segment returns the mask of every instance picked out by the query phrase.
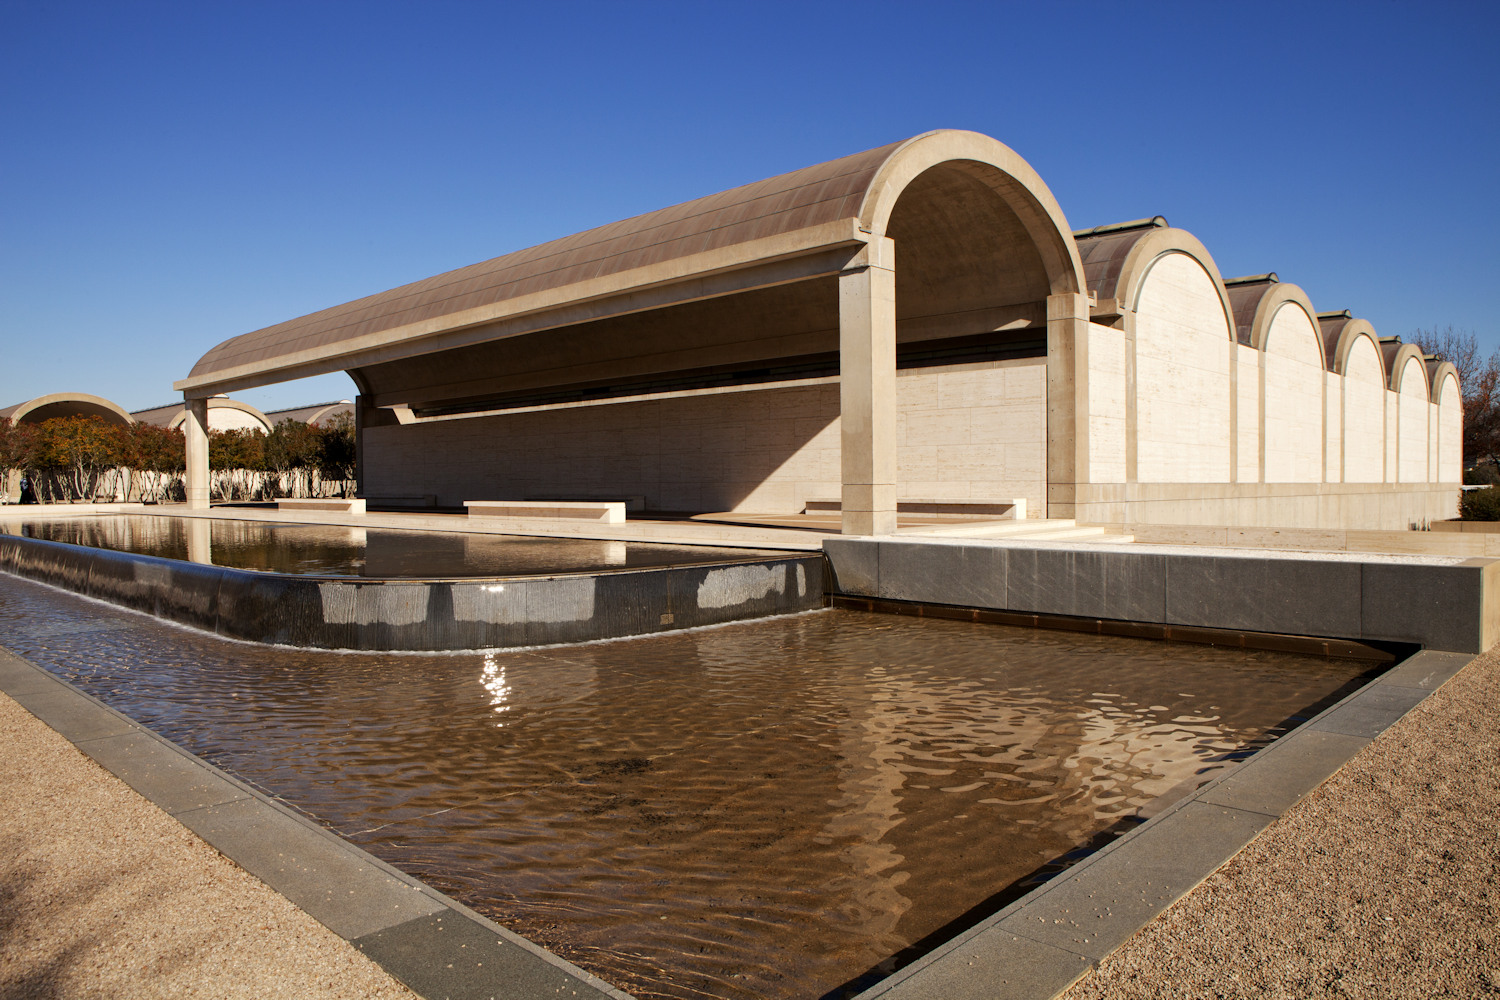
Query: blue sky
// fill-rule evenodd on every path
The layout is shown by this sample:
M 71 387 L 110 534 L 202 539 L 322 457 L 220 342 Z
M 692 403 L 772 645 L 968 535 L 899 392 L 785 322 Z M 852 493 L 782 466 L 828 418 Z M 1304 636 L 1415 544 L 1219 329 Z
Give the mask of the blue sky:
M 1485 310 L 1499 271 L 1500 60 L 1493 56 L 1500 6 L 1492 3 L 820 3 L 613 3 L 38 2 L 0 1 L 0 406 L 52 391 L 96 392 L 133 409 L 172 401 L 171 383 L 223 338 L 583 229 L 944 126 L 978 130 L 1009 144 L 1041 173 L 1075 229 L 1159 213 L 1201 238 L 1227 276 L 1273 271 L 1305 288 L 1320 311 L 1349 307 L 1386 335 L 1449 324 L 1476 332 L 1486 352 L 1500 347 L 1500 328 Z M 237 394 L 265 410 L 353 395 L 352 382 L 341 374 Z

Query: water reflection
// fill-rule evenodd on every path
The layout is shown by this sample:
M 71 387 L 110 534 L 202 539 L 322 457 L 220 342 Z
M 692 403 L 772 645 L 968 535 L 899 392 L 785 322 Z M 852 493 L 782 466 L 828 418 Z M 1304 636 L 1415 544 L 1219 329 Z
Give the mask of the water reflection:
M 128 514 L 54 518 L 16 523 L 0 522 L 0 533 L 13 533 L 41 539 L 243 569 L 307 575 L 384 578 L 443 578 L 547 574 L 700 563 L 780 555 L 757 550 L 710 548 L 621 541 L 378 529 Z
M 1362 668 L 1339 661 L 836 611 L 597 645 L 439 656 L 340 654 L 230 644 L 0 575 L 0 641 L 245 779 L 310 813 L 364 847 L 640 997 L 816 997 L 863 973 L 1045 864 L 1225 765 L 1234 754 L 1267 741 L 1280 721 L 1343 685 Z M 119 625 L 88 635 L 58 626 L 87 616 Z

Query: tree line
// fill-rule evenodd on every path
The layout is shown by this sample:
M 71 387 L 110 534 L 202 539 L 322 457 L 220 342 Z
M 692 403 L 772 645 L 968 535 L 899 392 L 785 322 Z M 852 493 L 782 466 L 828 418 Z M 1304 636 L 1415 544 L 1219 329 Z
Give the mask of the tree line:
M 1444 329 L 1419 329 L 1406 338 L 1426 354 L 1434 355 L 1453 364 L 1459 377 L 1463 415 L 1463 453 L 1464 483 L 1469 484 L 1500 484 L 1500 349 L 1486 356 L 1481 352 L 1476 334 L 1449 326 Z
M 26 480 L 40 503 L 97 500 L 182 501 L 185 497 L 185 437 L 181 430 L 140 423 L 122 427 L 97 416 L 71 416 L 18 425 L 0 417 L 0 502 L 15 502 L 19 497 L 9 495 L 14 473 Z M 270 500 L 278 497 L 349 496 L 355 489 L 355 436 L 352 416 L 340 413 L 319 427 L 283 419 L 268 435 L 257 430 L 209 431 L 210 496 L 219 500 Z

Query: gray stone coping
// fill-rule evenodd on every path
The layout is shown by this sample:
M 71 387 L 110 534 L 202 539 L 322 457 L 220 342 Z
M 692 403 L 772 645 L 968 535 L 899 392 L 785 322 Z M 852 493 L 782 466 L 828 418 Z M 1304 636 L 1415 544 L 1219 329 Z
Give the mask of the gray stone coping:
M 811 610 L 825 605 L 825 559 L 821 554 L 789 552 L 684 564 L 543 575 L 461 579 L 337 578 L 245 570 L 0 533 L 0 570 L 234 639 L 300 647 L 381 651 L 440 651 L 569 643 L 640 635 Z
M 437 1000 L 554 1000 L 558 996 L 631 1000 L 622 992 L 376 858 L 300 814 L 197 757 L 51 673 L 0 647 L 0 689 L 116 776 L 226 856 L 361 951 L 419 995 Z
M 845 536 L 823 542 L 832 572 L 831 593 L 838 595 L 1117 621 L 1413 644 L 1426 648 L 1478 654 L 1500 638 L 1500 559 L 1462 559 L 1354 553 L 1310 553 L 1160 546 L 1098 546 L 1002 543 L 988 540 Z
M 1218 869 L 1289 808 L 1339 770 L 1350 758 L 1474 659 L 1469 654 L 1422 650 L 1079 863 L 860 994 L 857 1000 L 1047 1000 L 1064 991 L 1158 914 Z M 530 1000 L 563 995 L 630 1000 L 630 996 L 496 924 L 184 750 L 51 673 L 0 647 L 0 689 L 225 855 L 355 946 L 422 997 L 459 999 Z
M 1469 654 L 1421 651 L 1104 848 L 859 995 L 860 1000 L 1050 1000 L 1060 994 L 1159 914 L 1221 867 L 1285 811 L 1328 779 L 1360 750 L 1474 658 Z

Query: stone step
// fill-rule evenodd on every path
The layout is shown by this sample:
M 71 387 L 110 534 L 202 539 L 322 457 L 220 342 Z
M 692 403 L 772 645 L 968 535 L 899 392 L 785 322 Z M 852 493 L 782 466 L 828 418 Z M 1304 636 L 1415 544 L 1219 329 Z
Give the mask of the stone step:
M 1034 537 L 1036 533 L 1071 528 L 1077 523 L 1071 519 L 1035 519 L 1017 520 L 1006 519 L 990 521 L 974 521 L 950 525 L 917 525 L 900 529 L 900 533 L 939 536 Z

